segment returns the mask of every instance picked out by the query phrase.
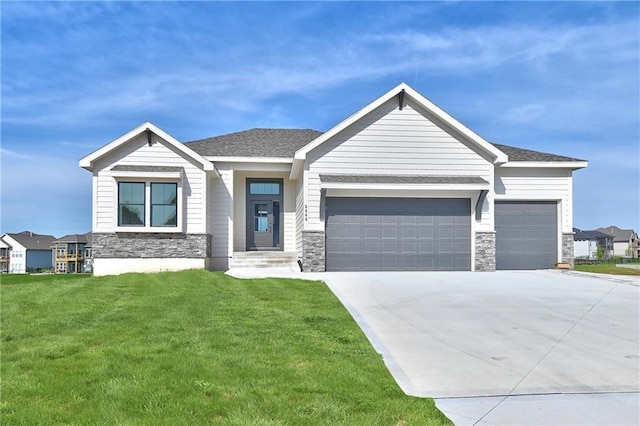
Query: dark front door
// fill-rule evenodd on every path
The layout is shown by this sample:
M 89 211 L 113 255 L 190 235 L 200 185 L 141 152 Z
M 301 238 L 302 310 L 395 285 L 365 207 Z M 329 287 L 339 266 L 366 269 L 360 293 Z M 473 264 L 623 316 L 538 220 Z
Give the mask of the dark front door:
M 251 179 L 247 181 L 247 250 L 282 250 L 281 240 L 282 238 L 281 214 L 282 198 L 282 180 L 265 180 Z

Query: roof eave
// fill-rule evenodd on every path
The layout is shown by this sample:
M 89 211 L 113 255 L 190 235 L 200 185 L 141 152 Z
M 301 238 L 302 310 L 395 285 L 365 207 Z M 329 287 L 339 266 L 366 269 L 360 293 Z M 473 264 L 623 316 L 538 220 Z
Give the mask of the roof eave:
M 215 172 L 215 166 L 199 154 L 192 150 L 152 123 L 147 121 L 123 135 L 95 151 L 79 160 L 79 166 L 89 171 L 93 171 L 95 161 L 101 158 L 114 150 L 147 130 L 149 130 L 167 142 L 179 151 L 193 159 L 202 166 L 202 169 L 207 172 Z
M 507 168 L 561 168 L 575 170 L 584 168 L 588 167 L 588 161 L 511 161 L 500 165 L 500 167 Z
M 490 158 L 493 164 L 498 165 L 503 164 L 508 162 L 508 156 L 503 152 L 494 146 L 451 116 L 405 83 L 401 83 L 361 109 L 297 151 L 294 155 L 294 165 L 293 169 L 297 171 L 296 160 L 305 160 L 307 153 L 316 148 L 323 143 L 359 120 L 402 92 L 409 96 L 423 108 L 436 117 L 449 127 L 459 134 L 473 143 Z

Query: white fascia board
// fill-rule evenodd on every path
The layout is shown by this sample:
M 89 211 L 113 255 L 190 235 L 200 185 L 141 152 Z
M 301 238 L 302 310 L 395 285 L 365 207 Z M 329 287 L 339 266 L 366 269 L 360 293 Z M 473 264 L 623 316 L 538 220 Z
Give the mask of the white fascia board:
M 150 122 L 146 122 L 132 130 L 83 158 L 79 162 L 79 166 L 93 172 L 93 163 L 98 159 L 106 155 L 113 150 L 128 142 L 148 129 L 182 153 L 195 160 L 202 165 L 203 170 L 208 171 L 214 171 L 214 167 L 212 163 L 189 148 L 158 127 Z
M 386 102 L 399 94 L 402 90 L 423 108 L 435 116 L 448 126 L 474 143 L 482 150 L 494 157 L 493 164 L 502 164 L 508 162 L 508 156 L 503 152 L 455 119 L 409 86 L 405 83 L 401 83 L 354 114 L 349 117 L 297 151 L 294 156 L 294 167 L 293 171 L 297 171 L 299 166 L 295 164 L 297 160 L 305 160 L 307 153 L 314 149 L 326 141 L 376 109 Z
M 24 246 L 12 237 L 6 233 L 2 236 L 2 240 L 4 240 L 6 244 L 7 244 L 14 250 L 18 250 L 25 251 L 27 250 L 25 246 Z
M 505 201 L 528 201 L 526 200 L 535 201 L 550 201 L 561 202 L 563 197 L 559 196 L 555 197 L 546 195 L 526 194 L 517 195 L 505 194 L 494 194 L 494 200 Z
M 299 177 L 303 169 L 304 159 L 294 159 L 294 160 L 291 167 L 291 171 L 289 177 L 290 180 L 297 180 Z
M 431 191 L 435 190 L 450 191 L 465 191 L 486 190 L 490 189 L 490 185 L 488 184 L 390 184 L 368 183 L 339 183 L 321 183 L 321 189 L 337 189 L 360 190 L 375 190 L 386 191 L 390 190 L 407 191 Z
M 572 169 L 574 170 L 588 167 L 588 161 L 551 161 L 547 162 L 535 161 L 513 161 L 501 165 L 498 167 L 505 168 L 553 168 Z
M 244 163 L 267 163 L 290 164 L 293 162 L 293 158 L 289 157 L 253 157 L 231 156 L 205 156 L 204 158 L 210 161 L 215 162 L 221 163 L 225 162 Z
M 0 237 L 0 248 L 11 248 L 11 244 L 10 246 L 5 240 L 4 242 L 4 236 L 6 235 L 4 235 Z

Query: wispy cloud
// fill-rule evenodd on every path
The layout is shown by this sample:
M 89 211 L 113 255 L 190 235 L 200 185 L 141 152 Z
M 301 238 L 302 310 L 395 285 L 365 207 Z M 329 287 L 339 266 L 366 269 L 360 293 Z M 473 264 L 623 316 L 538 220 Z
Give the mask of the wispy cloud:
M 404 80 L 489 140 L 569 155 L 595 157 L 601 146 L 612 152 L 606 167 L 618 161 L 629 164 L 629 152 L 637 147 L 640 86 L 638 81 L 640 36 L 637 29 L 639 5 L 630 3 L 566 3 L 465 2 L 425 3 L 379 2 L 314 3 L 152 2 L 2 2 L 2 137 L 3 183 L 11 179 L 4 164 L 27 164 L 42 156 L 72 158 L 69 162 L 50 161 L 77 171 L 76 159 L 143 121 L 150 120 L 194 138 L 261 125 L 326 128 Z M 638 182 L 627 179 L 627 192 L 638 194 Z M 637 177 L 637 164 L 624 172 Z M 581 174 L 599 173 L 597 164 Z
M 3 161 L 6 161 L 12 159 L 16 159 L 30 161 L 36 161 L 37 157 L 34 155 L 22 153 L 7 149 L 3 148 L 0 148 L 0 155 Z

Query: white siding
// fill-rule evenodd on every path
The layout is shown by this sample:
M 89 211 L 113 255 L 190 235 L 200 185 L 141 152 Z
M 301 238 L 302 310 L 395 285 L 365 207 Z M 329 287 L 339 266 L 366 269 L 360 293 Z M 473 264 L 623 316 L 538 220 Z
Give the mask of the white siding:
M 493 165 L 466 145 L 443 130 L 418 111 L 411 101 L 401 111 L 397 106 L 397 100 L 393 99 L 309 153 L 307 162 L 308 166 L 307 181 L 307 209 L 308 219 L 305 229 L 322 229 L 320 214 L 320 174 L 354 174 L 479 176 L 491 183 Z
M 205 233 L 207 228 L 205 207 L 206 199 L 206 173 L 181 153 L 177 152 L 161 139 L 156 136 L 152 145 L 148 147 L 146 135 L 140 135 L 99 161 L 96 165 L 96 186 L 94 220 L 94 232 L 114 232 L 116 227 L 117 199 L 116 181 L 108 172 L 116 165 L 149 166 L 161 166 L 180 167 L 184 169 L 185 177 L 182 183 L 183 194 L 181 211 L 185 220 L 184 231 L 188 233 Z
M 233 228 L 233 210 L 234 208 L 232 196 L 234 188 L 234 172 L 232 168 L 227 166 L 222 165 L 217 167 L 220 174 L 220 179 L 214 179 L 212 183 L 212 226 L 213 230 L 212 235 L 212 246 L 213 268 L 223 270 L 228 269 L 228 260 L 231 255 L 231 248 L 233 243 L 231 231 Z
M 302 233 L 304 225 L 304 197 L 303 184 L 304 180 L 302 176 L 295 182 L 295 208 L 296 212 L 295 233 L 295 242 L 299 258 L 302 258 Z
M 571 171 L 566 169 L 513 168 L 496 168 L 495 175 L 495 200 L 538 200 L 559 201 L 560 209 L 559 215 L 561 232 L 570 234 L 573 230 L 572 213 L 572 178 Z
M 582 241 L 574 241 L 574 258 L 595 259 L 597 258 L 597 245 L 596 241 L 584 240 Z
M 624 257 L 627 256 L 627 251 L 630 246 L 628 242 L 614 242 L 613 253 L 614 256 L 620 256 Z

